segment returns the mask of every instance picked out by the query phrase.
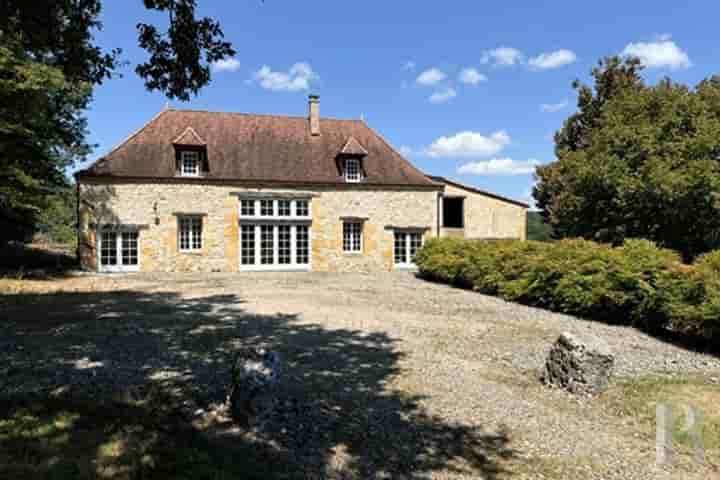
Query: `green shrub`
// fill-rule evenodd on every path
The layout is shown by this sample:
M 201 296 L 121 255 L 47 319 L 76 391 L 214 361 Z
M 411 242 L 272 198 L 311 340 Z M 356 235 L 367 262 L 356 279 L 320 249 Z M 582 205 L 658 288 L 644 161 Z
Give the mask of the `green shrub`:
M 696 259 L 692 266 L 674 289 L 670 306 L 673 329 L 690 334 L 712 339 L 720 338 L 720 249 L 702 255 Z
M 628 240 L 616 248 L 582 239 L 570 239 L 552 243 L 510 240 L 500 241 L 478 241 L 444 238 L 431 240 L 420 250 L 415 260 L 422 276 L 501 297 L 507 300 L 618 324 L 632 325 L 650 331 L 668 328 L 710 338 L 720 335 L 720 251 L 703 255 L 692 266 L 684 265 L 676 252 L 659 248 L 648 240 Z

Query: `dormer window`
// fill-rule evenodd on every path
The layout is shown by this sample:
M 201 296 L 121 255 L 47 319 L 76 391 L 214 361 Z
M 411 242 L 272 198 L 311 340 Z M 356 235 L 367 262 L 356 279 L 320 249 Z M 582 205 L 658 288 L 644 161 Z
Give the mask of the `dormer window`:
M 203 176 L 209 171 L 209 167 L 207 155 L 207 143 L 198 134 L 193 128 L 188 126 L 181 134 L 172 141 L 175 150 L 176 170 L 176 175 L 186 177 L 198 177 Z
M 199 176 L 200 172 L 200 158 L 198 151 L 181 151 L 181 176 Z
M 346 182 L 351 183 L 355 183 L 360 182 L 362 178 L 362 174 L 360 166 L 360 160 L 356 158 L 347 158 L 344 162 L 344 173 Z

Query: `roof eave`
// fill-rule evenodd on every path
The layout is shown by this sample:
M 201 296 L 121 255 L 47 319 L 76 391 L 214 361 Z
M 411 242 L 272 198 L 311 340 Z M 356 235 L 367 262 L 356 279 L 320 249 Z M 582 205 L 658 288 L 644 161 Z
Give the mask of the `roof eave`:
M 427 177 L 434 181 L 451 185 L 457 188 L 463 189 L 501 201 L 516 205 L 524 208 L 529 209 L 530 205 L 524 202 L 490 192 L 474 187 L 450 180 L 444 177 L 440 176 L 427 175 Z

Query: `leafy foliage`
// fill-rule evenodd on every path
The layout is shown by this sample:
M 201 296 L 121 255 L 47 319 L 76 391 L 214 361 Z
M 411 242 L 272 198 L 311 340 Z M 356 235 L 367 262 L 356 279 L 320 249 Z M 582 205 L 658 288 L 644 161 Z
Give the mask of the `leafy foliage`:
M 594 88 L 576 83 L 579 111 L 568 119 L 555 137 L 557 161 L 537 169 L 538 184 L 533 192 L 542 214 L 558 237 L 581 237 L 620 245 L 625 238 L 647 238 L 664 247 L 678 250 L 687 260 L 718 245 L 720 224 L 720 78 L 703 81 L 693 90 L 665 79 L 656 86 L 646 86 L 639 76 L 640 65 L 633 59 L 623 61 L 609 57 L 593 70 Z
M 146 8 L 161 11 L 167 11 L 169 15 L 169 27 L 167 33 L 161 34 L 155 26 L 143 23 L 138 23 L 139 45 L 151 53 L 150 60 L 136 67 L 136 72 L 145 79 L 145 86 L 150 90 L 160 90 L 170 98 L 177 98 L 181 100 L 189 100 L 191 93 L 195 94 L 210 81 L 210 71 L 209 64 L 235 54 L 231 44 L 222 40 L 223 33 L 219 23 L 209 18 L 195 19 L 196 0 L 143 0 Z
M 34 60 L 31 54 L 22 50 L 19 42 L 7 41 L 0 48 L 0 227 L 2 231 L 1 240 L 27 240 L 31 236 L 41 212 L 48 207 L 48 197 L 68 185 L 63 171 L 76 159 L 84 157 L 91 149 L 85 141 L 86 121 L 80 114 L 90 100 L 90 84 L 83 81 L 69 81 L 60 69 Z
M 94 43 L 93 34 L 103 27 L 99 20 L 101 0 L 3 0 L 0 4 L 0 17 L 4 22 L 0 34 L 0 230 L 0 243 L 16 240 L 26 241 L 32 237 L 41 215 L 49 216 L 53 197 L 67 187 L 66 169 L 90 154 L 91 146 L 86 142 L 87 124 L 84 113 L 91 99 L 93 87 L 112 77 L 122 62 L 120 48 L 105 52 Z M 235 54 L 230 44 L 222 40 L 223 33 L 218 23 L 208 18 L 195 18 L 196 0 L 144 0 L 145 8 L 169 13 L 168 33 L 161 33 L 152 25 L 138 24 L 139 44 L 151 54 L 149 60 L 136 68 L 148 89 L 161 91 L 171 98 L 187 100 L 211 81 L 209 63 Z
M 77 210 L 75 190 L 73 186 L 61 189 L 57 193 L 50 195 L 47 199 L 47 207 L 41 211 L 38 217 L 38 222 L 36 228 L 34 242 L 72 245 L 77 239 L 76 231 L 77 219 Z
M 715 339 L 720 333 L 720 251 L 701 256 L 692 266 L 681 263 L 680 256 L 673 251 L 659 248 L 650 241 L 630 239 L 617 248 L 583 239 L 567 239 L 551 243 L 528 241 L 476 241 L 448 238 L 429 240 L 414 258 L 424 277 L 498 296 L 507 300 L 616 324 L 629 324 L 651 332 L 667 329 Z
M 553 238 L 552 229 L 549 224 L 546 223 L 540 213 L 535 211 L 529 211 L 527 214 L 527 237 L 529 240 L 544 241 L 549 241 Z

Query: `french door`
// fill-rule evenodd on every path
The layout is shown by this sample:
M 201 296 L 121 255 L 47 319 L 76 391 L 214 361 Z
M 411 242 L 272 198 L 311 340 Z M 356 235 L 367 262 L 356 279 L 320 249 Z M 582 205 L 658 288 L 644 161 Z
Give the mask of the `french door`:
M 411 267 L 415 267 L 414 258 L 417 251 L 422 247 L 423 241 L 423 236 L 422 232 L 416 231 L 394 231 L 394 263 L 396 268 Z
M 306 224 L 294 223 L 241 223 L 240 228 L 240 270 L 310 270 L 310 226 Z
M 98 237 L 98 258 L 99 270 L 108 272 L 117 271 L 139 271 L 139 253 L 138 242 L 139 236 L 137 230 L 100 230 Z

